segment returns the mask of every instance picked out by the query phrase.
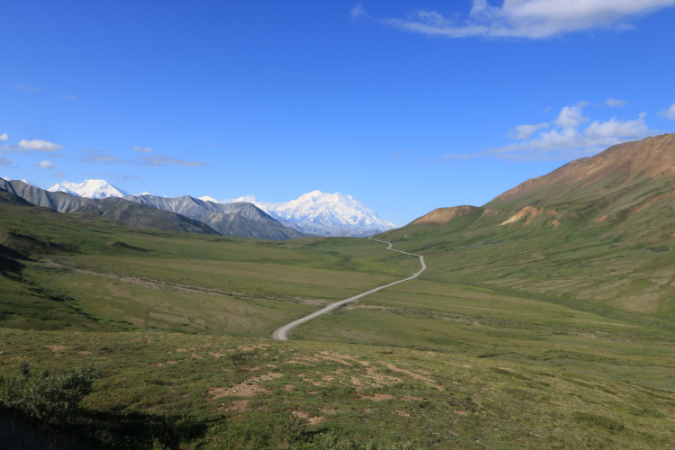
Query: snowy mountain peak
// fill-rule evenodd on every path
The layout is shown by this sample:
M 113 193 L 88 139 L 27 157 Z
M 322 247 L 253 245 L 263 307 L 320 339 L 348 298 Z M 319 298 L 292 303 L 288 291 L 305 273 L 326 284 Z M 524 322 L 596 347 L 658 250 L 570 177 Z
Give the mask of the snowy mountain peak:
M 283 224 L 303 232 L 325 236 L 351 236 L 358 237 L 371 235 L 397 227 L 392 223 L 382 219 L 370 209 L 350 195 L 345 195 L 339 192 L 331 194 L 316 190 L 303 194 L 299 198 L 283 203 L 267 203 L 259 202 L 255 196 L 251 195 L 235 199 L 220 200 L 220 203 L 249 202 L 253 204 L 272 216 Z
M 124 191 L 116 187 L 104 180 L 86 180 L 79 184 L 66 181 L 56 184 L 47 190 L 51 192 L 65 192 L 69 194 L 83 197 L 92 198 L 119 197 L 123 197 L 128 194 Z
M 382 219 L 365 205 L 349 195 L 344 195 L 339 192 L 332 194 L 324 193 L 317 190 L 303 195 L 295 200 L 280 204 L 266 204 L 267 208 L 272 215 L 302 231 L 327 236 L 364 236 L 395 228 L 394 224 Z

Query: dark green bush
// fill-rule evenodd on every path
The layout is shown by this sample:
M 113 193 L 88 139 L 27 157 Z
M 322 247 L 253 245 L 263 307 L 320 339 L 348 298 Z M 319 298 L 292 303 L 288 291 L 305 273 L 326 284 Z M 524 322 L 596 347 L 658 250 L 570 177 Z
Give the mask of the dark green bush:
M 48 367 L 38 376 L 32 375 L 30 362 L 23 360 L 20 364 L 18 377 L 8 377 L 3 380 L 0 400 L 5 407 L 18 411 L 29 417 L 33 417 L 45 423 L 63 420 L 72 416 L 76 411 L 83 397 L 92 391 L 93 382 L 98 376 L 91 365 L 84 367 L 79 367 L 73 371 L 57 376 L 52 376 Z

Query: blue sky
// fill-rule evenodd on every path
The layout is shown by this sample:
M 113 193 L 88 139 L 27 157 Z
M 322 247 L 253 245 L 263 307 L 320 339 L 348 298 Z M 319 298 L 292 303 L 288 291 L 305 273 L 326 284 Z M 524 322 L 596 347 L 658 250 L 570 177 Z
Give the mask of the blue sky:
M 675 130 L 675 0 L 641 0 L 379 1 L 311 1 L 277 2 L 243 1 L 46 2 L 5 0 L 0 8 L 0 177 L 30 180 L 46 188 L 58 182 L 102 178 L 130 192 L 232 198 L 253 194 L 267 202 L 284 202 L 313 190 L 351 194 L 385 218 L 401 226 L 435 208 L 463 204 L 480 205 L 526 179 L 544 174 L 573 159 L 597 153 L 612 144 Z

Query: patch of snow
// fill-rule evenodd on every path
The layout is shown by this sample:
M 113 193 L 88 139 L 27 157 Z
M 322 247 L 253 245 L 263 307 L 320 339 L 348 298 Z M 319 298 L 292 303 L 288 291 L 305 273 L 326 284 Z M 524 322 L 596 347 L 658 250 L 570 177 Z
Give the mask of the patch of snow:
M 198 197 L 199 200 L 206 201 L 214 203 L 220 203 L 219 201 L 212 197 L 208 196 L 201 196 L 203 197 Z

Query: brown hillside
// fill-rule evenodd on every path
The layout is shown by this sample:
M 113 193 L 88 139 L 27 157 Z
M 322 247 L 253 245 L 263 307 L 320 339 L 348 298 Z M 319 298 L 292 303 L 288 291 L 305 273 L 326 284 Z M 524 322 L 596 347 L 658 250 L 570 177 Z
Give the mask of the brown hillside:
M 485 209 L 467 205 L 443 208 L 439 208 L 415 220 L 412 224 L 439 225 L 444 224 L 453 219 L 458 217 L 462 217 L 470 214 L 476 211 Z
M 614 146 L 593 157 L 575 160 L 546 175 L 528 180 L 496 197 L 484 206 L 495 207 L 523 206 L 527 204 L 548 204 L 567 201 L 580 195 L 589 196 L 627 184 L 640 177 L 656 179 L 675 175 L 675 134 L 666 134 L 637 141 L 629 142 Z

